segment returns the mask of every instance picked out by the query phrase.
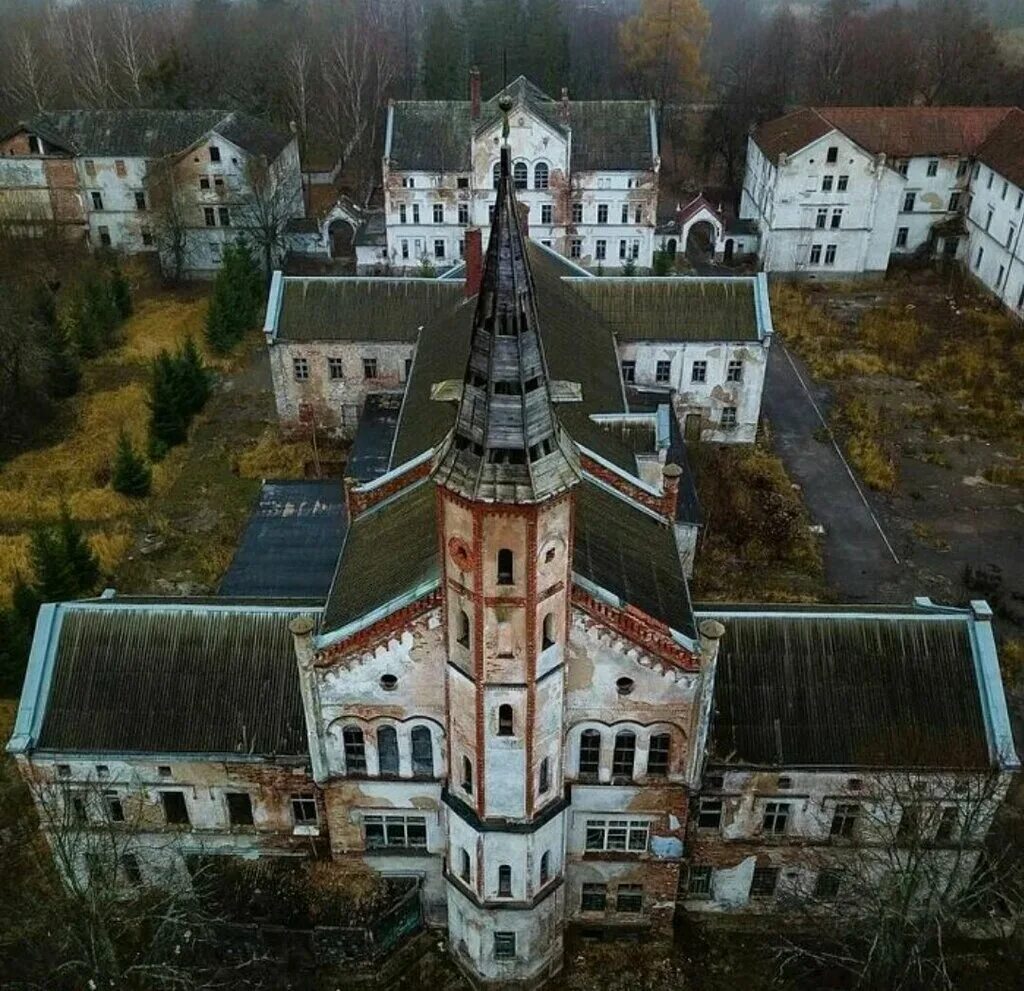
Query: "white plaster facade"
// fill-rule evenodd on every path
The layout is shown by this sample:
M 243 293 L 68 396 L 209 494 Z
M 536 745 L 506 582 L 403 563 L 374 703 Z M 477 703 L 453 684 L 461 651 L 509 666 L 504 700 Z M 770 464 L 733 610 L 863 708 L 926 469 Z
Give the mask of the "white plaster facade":
M 1024 188 L 1000 174 L 983 160 L 975 164 L 969 210 L 967 214 L 969 245 L 964 261 L 969 271 L 1013 313 L 1024 319 L 1024 241 L 1021 234 L 1024 229 Z

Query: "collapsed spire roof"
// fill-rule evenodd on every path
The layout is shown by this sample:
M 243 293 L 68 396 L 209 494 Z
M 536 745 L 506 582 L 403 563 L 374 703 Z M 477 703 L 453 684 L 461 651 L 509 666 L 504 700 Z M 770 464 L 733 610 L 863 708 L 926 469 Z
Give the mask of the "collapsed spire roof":
M 467 498 L 493 502 L 536 503 L 569 489 L 579 478 L 578 454 L 572 441 L 563 430 L 554 411 L 549 375 L 543 351 L 533 283 L 510 175 L 510 153 L 507 144 L 501 148 L 500 177 L 482 279 L 473 322 L 468 359 L 455 424 L 443 445 L 434 471 L 437 482 Z

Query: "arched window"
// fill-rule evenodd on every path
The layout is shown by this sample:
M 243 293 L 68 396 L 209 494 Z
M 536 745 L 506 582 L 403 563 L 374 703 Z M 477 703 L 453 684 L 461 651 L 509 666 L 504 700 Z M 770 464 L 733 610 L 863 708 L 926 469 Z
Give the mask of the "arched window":
M 366 760 L 364 736 L 361 728 L 353 726 L 346 726 L 342 731 L 346 773 L 350 775 L 355 774 L 366 774 Z
M 428 727 L 418 726 L 411 730 L 411 745 L 412 769 L 414 777 L 434 777 L 432 734 Z
M 540 862 L 540 884 L 544 886 L 550 878 L 550 851 L 545 851 L 542 856 Z
M 514 571 L 513 570 L 513 553 L 511 549 L 504 548 L 499 550 L 497 558 L 497 583 L 500 585 L 508 585 L 513 584 Z
M 554 612 L 550 612 L 544 617 L 542 631 L 542 650 L 545 650 L 555 645 L 555 616 Z
M 465 848 L 461 848 L 461 865 L 460 876 L 463 881 L 471 883 L 471 860 L 469 852 Z
M 539 770 L 539 780 L 538 791 L 542 794 L 547 792 L 550 787 L 550 761 L 548 757 L 542 759 Z
M 528 189 L 528 168 L 525 162 L 521 161 L 516 161 L 513 167 L 513 175 L 514 187 L 517 189 Z
M 549 185 L 549 169 L 547 163 L 543 162 L 537 162 L 534 168 L 534 189 L 547 189 Z
M 462 646 L 468 648 L 470 644 L 470 622 L 468 614 L 465 610 L 459 609 L 457 616 L 457 642 Z
M 600 759 L 601 737 L 599 731 L 591 729 L 581 732 L 579 755 L 578 772 L 581 777 L 588 776 L 594 776 L 598 774 Z
M 468 757 L 463 756 L 462 761 L 462 788 L 468 794 L 472 794 L 473 790 L 473 767 L 472 763 Z
M 495 162 L 492 170 L 493 186 L 497 190 L 500 180 L 500 162 Z
M 500 865 L 498 871 L 498 897 L 511 897 L 512 893 L 512 878 L 510 865 Z
M 382 775 L 386 774 L 397 775 L 399 771 L 399 755 L 397 733 L 394 727 L 384 726 L 377 729 L 377 742 L 379 766 L 379 770 Z
M 633 779 L 636 745 L 636 735 L 631 731 L 619 731 L 615 738 L 612 772 L 614 778 Z
M 671 738 L 669 733 L 659 733 L 651 736 L 649 746 L 647 771 L 648 775 L 667 775 L 669 767 L 671 748 Z
M 501 704 L 498 709 L 498 735 L 503 736 L 510 736 L 514 734 L 513 713 L 512 705 L 507 704 Z

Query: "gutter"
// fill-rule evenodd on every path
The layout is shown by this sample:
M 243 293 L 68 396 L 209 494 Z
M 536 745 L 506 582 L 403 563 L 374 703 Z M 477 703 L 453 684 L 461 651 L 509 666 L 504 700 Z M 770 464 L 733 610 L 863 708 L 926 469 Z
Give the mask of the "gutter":
M 7 752 L 13 754 L 26 753 L 32 749 L 41 729 L 52 682 L 56 652 L 54 646 L 58 640 L 62 616 L 57 603 L 46 603 L 40 607 L 37 619 L 13 734 L 6 746 Z
M 280 314 L 283 298 L 283 274 L 281 270 L 275 270 L 272 277 L 267 306 L 263 331 L 268 345 L 272 346 L 276 343 Z
M 313 639 L 314 650 L 319 650 L 337 643 L 374 624 L 413 603 L 439 588 L 441 584 L 440 577 L 426 581 L 344 626 Z

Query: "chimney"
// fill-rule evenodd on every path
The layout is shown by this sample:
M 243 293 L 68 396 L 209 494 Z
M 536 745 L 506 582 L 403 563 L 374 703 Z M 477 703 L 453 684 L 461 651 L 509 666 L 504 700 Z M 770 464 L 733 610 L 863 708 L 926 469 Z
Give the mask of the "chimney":
M 663 468 L 662 477 L 662 513 L 671 520 L 675 519 L 679 487 L 682 470 L 678 465 L 671 463 Z
M 466 229 L 465 236 L 465 260 L 466 270 L 464 291 L 466 298 L 476 296 L 480 290 L 483 268 L 482 241 L 482 233 L 479 227 L 471 227 Z
M 564 123 L 568 124 L 569 120 L 569 96 L 567 87 L 562 87 L 561 92 L 561 118 Z
M 481 112 L 481 87 L 480 72 L 478 68 L 474 67 L 470 71 L 470 100 L 471 106 L 470 111 L 471 119 L 475 121 L 479 119 Z
M 293 636 L 294 640 L 297 659 L 300 667 L 308 668 L 312 666 L 314 654 L 312 644 L 312 636 L 315 626 L 314 620 L 308 615 L 300 615 L 291 620 L 289 624 L 289 629 Z
M 529 206 L 525 203 L 519 202 L 516 204 L 517 208 L 519 225 L 524 239 L 529 237 Z
M 704 670 L 709 667 L 716 661 L 720 641 L 725 632 L 725 627 L 719 621 L 712 619 L 706 619 L 699 624 L 698 631 L 701 661 L 701 665 Z

